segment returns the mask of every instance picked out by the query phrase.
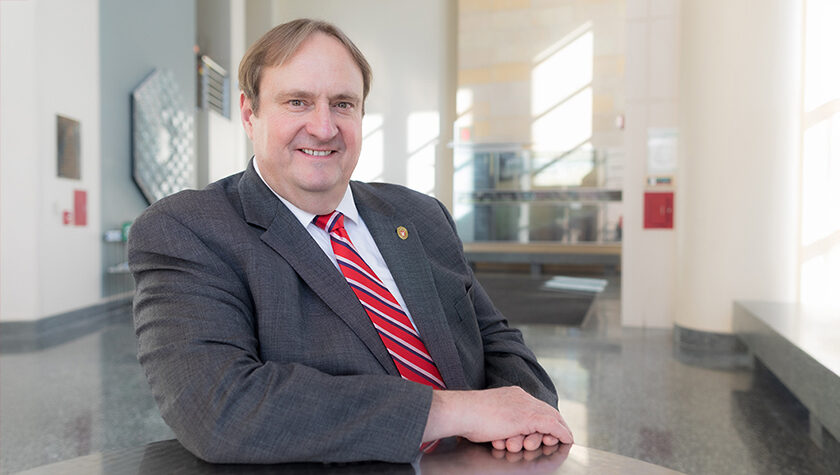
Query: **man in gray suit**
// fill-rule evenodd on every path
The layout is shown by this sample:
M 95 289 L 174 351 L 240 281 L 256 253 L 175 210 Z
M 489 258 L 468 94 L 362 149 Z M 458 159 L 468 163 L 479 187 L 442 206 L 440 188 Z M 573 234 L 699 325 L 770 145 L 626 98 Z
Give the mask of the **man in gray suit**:
M 254 463 L 379 460 L 398 462 L 413 461 L 423 444 L 448 436 L 461 436 L 475 442 L 491 442 L 496 449 L 515 451 L 572 442 L 571 433 L 556 408 L 556 390 L 517 330 L 510 329 L 475 278 L 464 257 L 452 218 L 437 200 L 396 185 L 349 182 L 360 153 L 362 116 L 371 76 L 369 64 L 350 40 L 332 24 L 309 20 L 297 20 L 274 28 L 250 48 L 240 66 L 241 118 L 256 153 L 246 170 L 196 191 L 182 192 L 155 203 L 133 224 L 129 244 L 129 262 L 137 284 L 134 310 L 141 362 L 163 416 L 184 446 L 207 461 Z M 366 299 L 375 293 L 401 321 L 383 323 Z M 376 284 L 361 285 L 348 269 L 348 261 L 354 260 Z M 393 336 L 387 325 L 406 332 L 416 343 Z

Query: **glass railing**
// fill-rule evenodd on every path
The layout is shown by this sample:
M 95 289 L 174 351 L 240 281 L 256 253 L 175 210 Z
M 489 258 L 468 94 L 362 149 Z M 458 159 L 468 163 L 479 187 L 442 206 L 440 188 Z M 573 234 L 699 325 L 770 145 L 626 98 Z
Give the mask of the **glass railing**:
M 480 242 L 541 243 L 549 242 L 569 244 L 585 243 L 594 244 L 620 243 L 622 225 L 621 154 L 591 149 L 579 149 L 565 153 L 537 152 L 516 144 L 456 145 L 454 156 L 454 217 L 461 237 L 465 243 Z

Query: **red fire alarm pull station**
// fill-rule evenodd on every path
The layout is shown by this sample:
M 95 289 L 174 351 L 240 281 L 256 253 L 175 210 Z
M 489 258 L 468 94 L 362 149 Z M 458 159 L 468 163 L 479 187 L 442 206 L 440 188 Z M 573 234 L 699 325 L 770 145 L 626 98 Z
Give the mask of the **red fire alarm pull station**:
M 646 192 L 644 196 L 644 229 L 673 229 L 673 218 L 674 196 L 674 192 Z

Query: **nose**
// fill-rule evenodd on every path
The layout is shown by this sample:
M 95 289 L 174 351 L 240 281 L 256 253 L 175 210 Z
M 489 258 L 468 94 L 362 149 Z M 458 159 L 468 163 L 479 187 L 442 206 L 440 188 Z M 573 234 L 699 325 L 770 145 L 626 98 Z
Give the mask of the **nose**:
M 333 138 L 338 133 L 338 129 L 335 123 L 331 108 L 329 104 L 324 104 L 318 103 L 311 111 L 307 120 L 306 129 L 309 134 L 317 139 L 326 141 Z

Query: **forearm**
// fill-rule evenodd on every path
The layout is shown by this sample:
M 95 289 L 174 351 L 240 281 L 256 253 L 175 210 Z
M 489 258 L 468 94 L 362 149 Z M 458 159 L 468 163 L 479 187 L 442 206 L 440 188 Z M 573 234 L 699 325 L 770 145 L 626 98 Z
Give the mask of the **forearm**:
M 345 376 L 328 376 L 306 367 L 278 368 L 267 365 L 251 374 L 228 374 L 229 384 L 187 381 L 179 398 L 169 394 L 160 398 L 162 413 L 184 446 L 204 460 L 217 463 L 275 463 L 312 461 L 323 462 L 349 462 L 371 460 L 394 462 L 409 462 L 415 457 L 421 440 L 426 404 L 430 404 L 429 391 L 418 390 L 396 377 L 367 375 Z
M 416 454 L 432 397 L 430 388 L 384 374 L 334 376 L 305 365 L 261 360 L 254 335 L 247 321 L 234 311 L 235 304 L 219 295 L 185 295 L 164 299 L 147 288 L 147 281 L 141 277 L 136 309 L 139 357 L 164 418 L 184 445 L 198 456 L 208 461 L 231 463 L 274 463 L 296 461 L 344 462 L 375 459 L 396 462 L 409 462 Z

